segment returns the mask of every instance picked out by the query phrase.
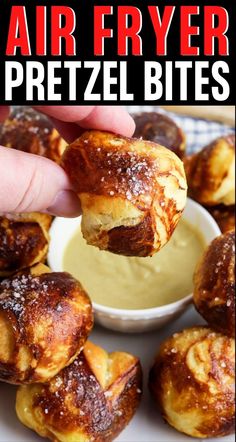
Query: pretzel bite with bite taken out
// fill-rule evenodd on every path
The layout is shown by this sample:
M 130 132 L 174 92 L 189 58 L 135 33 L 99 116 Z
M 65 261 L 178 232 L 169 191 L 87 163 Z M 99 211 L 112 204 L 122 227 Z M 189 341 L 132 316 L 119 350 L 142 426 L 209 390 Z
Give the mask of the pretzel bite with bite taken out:
M 105 132 L 93 131 L 87 131 L 67 148 L 62 159 L 62 165 L 69 176 L 80 199 L 82 208 L 82 233 L 88 244 L 94 245 L 104 250 L 128 256 L 151 256 L 168 242 L 180 218 L 186 203 L 186 197 L 187 185 L 183 165 L 179 158 L 172 152 L 164 147 L 148 141 L 128 138 Z

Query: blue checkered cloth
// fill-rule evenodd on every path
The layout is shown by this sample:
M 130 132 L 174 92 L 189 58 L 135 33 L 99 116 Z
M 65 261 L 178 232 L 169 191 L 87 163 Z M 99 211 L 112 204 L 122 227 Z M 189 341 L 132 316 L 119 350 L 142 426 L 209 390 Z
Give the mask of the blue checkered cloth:
M 187 146 L 187 153 L 190 154 L 197 151 L 201 150 L 205 146 L 218 137 L 226 135 L 230 133 L 230 132 L 234 132 L 234 128 L 217 122 L 182 115 L 171 113 L 153 106 L 129 106 L 128 109 L 131 113 L 140 112 L 147 112 L 156 111 L 164 113 L 174 120 L 178 126 L 180 126 L 184 132 L 186 136 Z

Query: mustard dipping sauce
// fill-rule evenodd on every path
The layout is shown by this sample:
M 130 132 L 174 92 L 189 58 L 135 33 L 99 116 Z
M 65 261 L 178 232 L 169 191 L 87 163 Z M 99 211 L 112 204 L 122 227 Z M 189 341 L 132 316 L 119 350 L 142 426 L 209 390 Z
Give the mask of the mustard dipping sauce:
M 81 282 L 93 302 L 106 306 L 121 309 L 143 309 L 161 306 L 179 300 L 192 292 L 193 286 L 192 280 L 195 267 L 205 247 L 204 239 L 200 232 L 188 222 L 182 219 L 168 243 L 157 253 L 152 257 L 143 258 L 122 256 L 113 254 L 106 251 L 101 251 L 96 247 L 88 245 L 82 236 L 80 225 L 67 245 L 63 259 L 63 270 L 69 272 Z

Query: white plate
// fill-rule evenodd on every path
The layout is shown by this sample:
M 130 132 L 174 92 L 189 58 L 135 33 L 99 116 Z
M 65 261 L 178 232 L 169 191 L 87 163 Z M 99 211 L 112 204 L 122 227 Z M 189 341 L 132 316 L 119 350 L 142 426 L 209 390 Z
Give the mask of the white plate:
M 96 327 L 92 333 L 91 338 L 94 342 L 108 350 L 108 351 L 121 350 L 130 352 L 140 357 L 144 371 L 144 393 L 140 408 L 131 422 L 116 440 L 120 442 L 188 442 L 200 439 L 194 439 L 177 432 L 168 425 L 164 423 L 154 406 L 150 397 L 147 386 L 147 382 L 148 372 L 159 345 L 165 338 L 174 332 L 190 326 L 204 322 L 192 307 L 181 317 L 170 325 L 161 330 L 149 333 L 129 335 L 121 334 Z M 43 442 L 43 439 L 38 437 L 32 432 L 21 425 L 17 420 L 14 409 L 15 393 L 15 387 L 0 383 L 0 442 Z M 223 438 L 208 439 L 209 442 L 233 442 L 235 436 L 231 435 Z

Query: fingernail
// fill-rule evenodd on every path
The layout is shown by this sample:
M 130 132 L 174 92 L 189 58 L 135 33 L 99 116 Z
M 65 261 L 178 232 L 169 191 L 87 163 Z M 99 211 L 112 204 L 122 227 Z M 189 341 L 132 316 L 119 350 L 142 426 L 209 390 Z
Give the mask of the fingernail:
M 65 191 L 60 191 L 57 195 L 52 205 L 51 206 L 47 208 L 46 212 L 50 214 L 55 216 L 68 217 L 75 217 L 80 215 L 81 213 L 81 207 L 80 202 L 77 196 L 73 191 L 67 190 Z

